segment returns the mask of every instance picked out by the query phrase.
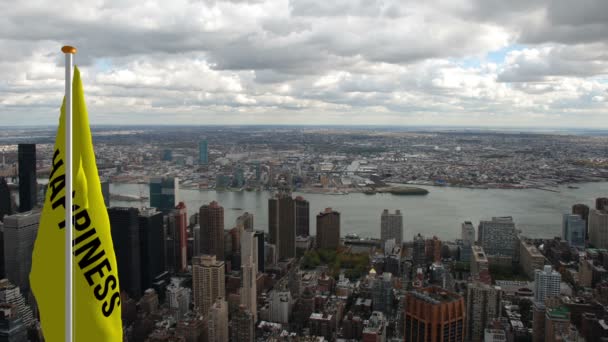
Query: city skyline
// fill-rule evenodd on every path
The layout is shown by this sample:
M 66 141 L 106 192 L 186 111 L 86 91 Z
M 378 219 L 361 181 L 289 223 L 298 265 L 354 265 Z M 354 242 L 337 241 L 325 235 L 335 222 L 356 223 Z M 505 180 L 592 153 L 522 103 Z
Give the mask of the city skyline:
M 546 1 L 507 3 L 474 1 L 444 2 L 342 2 L 261 0 L 257 1 L 228 1 L 131 4 L 118 2 L 73 5 L 44 1 L 34 8 L 23 4 L 0 5 L 6 19 L 0 26 L 0 69 L 5 77 L 0 113 L 9 125 L 54 124 L 57 120 L 63 81 L 59 47 L 69 42 L 80 50 L 75 59 L 90 87 L 87 96 L 92 124 L 135 123 L 225 124 L 235 122 L 250 124 L 360 124 L 411 125 L 470 125 L 540 127 L 549 124 L 561 127 L 608 127 L 607 41 L 604 34 L 608 21 L 601 13 L 608 12 L 605 1 L 586 0 L 572 10 L 567 1 Z M 69 5 L 71 15 L 63 13 Z

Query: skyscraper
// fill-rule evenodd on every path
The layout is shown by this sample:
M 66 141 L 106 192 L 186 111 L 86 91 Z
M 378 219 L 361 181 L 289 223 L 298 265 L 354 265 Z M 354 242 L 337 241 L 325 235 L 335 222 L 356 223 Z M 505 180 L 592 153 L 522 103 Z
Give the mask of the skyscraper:
M 572 208 L 572 214 L 577 215 L 579 215 L 585 222 L 585 237 L 588 238 L 588 222 L 590 207 L 584 204 L 574 204 Z
M 208 337 L 207 341 L 212 342 L 228 342 L 229 338 L 228 323 L 228 307 L 227 303 L 223 297 L 215 300 L 210 308 L 209 312 L 208 327 Z
M 240 305 L 238 311 L 233 317 L 231 322 L 230 335 L 230 341 L 249 342 L 254 342 L 255 338 L 255 321 L 252 314 L 248 311 L 245 305 Z
M 377 276 L 373 281 L 372 288 L 372 293 L 373 311 L 379 311 L 387 315 L 392 314 L 393 310 L 393 293 L 392 274 L 389 272 L 384 272 L 381 276 Z
M 296 231 L 296 236 L 309 236 L 310 234 L 309 228 L 310 224 L 310 206 L 308 201 L 301 196 L 297 196 L 295 199 Z
M 175 264 L 177 267 L 177 271 L 183 272 L 187 270 L 188 261 L 187 244 L 187 210 L 184 202 L 180 202 L 171 213 L 170 225 L 172 225 L 171 229 L 170 229 L 173 234 L 173 242 L 175 245 L 175 255 L 176 259 Z
M 460 295 L 450 292 L 438 287 L 429 287 L 414 291 L 411 291 L 406 294 L 405 307 L 405 325 L 404 340 L 408 342 L 438 341 L 447 342 L 463 342 L 465 337 L 465 308 L 464 299 Z
M 34 322 L 34 316 L 31 308 L 28 304 L 27 306 L 24 295 L 20 290 L 19 286 L 12 283 L 7 279 L 0 279 L 0 303 L 7 303 L 15 306 L 17 311 L 17 315 L 23 320 L 24 325 L 28 326 Z
M 166 296 L 169 307 L 173 313 L 174 318 L 178 321 L 182 319 L 189 310 L 190 305 L 191 301 L 191 290 L 188 288 L 180 286 L 179 278 L 172 278 L 170 283 L 167 287 L 166 292 Z
M 199 165 L 207 165 L 208 163 L 208 144 L 206 140 L 201 140 L 199 143 Z
M 385 242 L 390 239 L 394 239 L 397 246 L 401 247 L 403 238 L 403 217 L 400 210 L 396 210 L 394 214 L 389 213 L 388 209 L 384 209 L 383 213 L 381 215 L 381 236 L 382 246 L 384 246 Z
M 135 208 L 117 207 L 112 207 L 108 209 L 109 220 L 111 227 L 111 232 L 118 269 L 121 290 L 126 291 L 130 297 L 136 300 L 140 298 L 142 292 L 141 285 L 141 260 L 139 228 L 139 210 Z
M 101 183 L 102 194 L 105 206 L 106 206 L 106 208 L 110 207 L 110 182 L 107 180 L 102 180 Z
M 561 275 L 553 269 L 551 265 L 545 265 L 543 270 L 536 270 L 535 273 L 534 296 L 534 301 L 540 303 L 544 303 L 546 298 L 550 297 L 559 296 L 560 290 Z
M 475 229 L 471 221 L 465 221 L 461 226 L 461 239 L 469 243 L 469 245 L 473 245 L 475 242 Z
M 219 261 L 224 261 L 224 209 L 216 201 L 212 201 L 209 205 L 202 205 L 199 211 L 199 220 L 201 236 L 200 243 L 200 254 L 215 255 Z
M 486 283 L 490 283 L 489 264 L 487 257 L 484 250 L 482 246 L 473 245 L 471 248 L 470 273 L 473 279 L 479 280 Z
M 225 289 L 225 277 L 224 262 L 217 260 L 215 255 L 202 255 L 193 257 L 192 262 L 192 274 L 193 290 L 194 304 L 200 313 L 204 315 L 208 313 L 213 303 L 219 298 L 226 298 Z
M 608 210 L 603 210 L 591 209 L 589 215 L 588 229 L 589 233 L 589 243 L 597 248 L 608 248 Z
M 241 280 L 241 292 L 240 296 L 241 302 L 253 316 L 254 320 L 257 320 L 257 288 L 256 284 L 257 280 L 257 270 L 258 254 L 257 249 L 258 245 L 256 239 L 254 231 L 241 229 L 241 271 L 242 275 Z
M 295 208 L 294 201 L 288 193 L 280 193 L 274 198 L 269 198 L 269 227 L 270 243 L 277 246 L 279 260 L 290 258 L 294 258 L 296 254 L 295 241 Z
M 441 250 L 442 242 L 437 236 L 433 236 L 433 238 L 425 240 L 425 249 L 426 261 L 427 263 L 440 262 L 441 260 Z
M 319 213 L 317 216 L 317 228 L 316 230 L 317 248 L 324 249 L 337 249 L 340 244 L 340 213 L 329 208 L 326 208 L 324 212 Z
M 246 212 L 245 212 L 237 218 L 237 226 L 241 226 L 246 230 L 250 231 L 254 229 L 254 218 L 253 214 Z
M 12 202 L 11 193 L 6 180 L 4 177 L 0 177 L 0 222 L 2 222 L 5 215 L 12 215 Z
M 164 244 L 163 217 L 162 213 L 153 208 L 147 208 L 140 211 L 138 218 L 139 224 L 140 246 L 141 274 L 141 290 L 144 291 L 153 287 L 154 280 L 165 271 Z
M 257 251 L 258 255 L 257 259 L 258 267 L 258 272 L 262 272 L 261 273 L 265 272 L 265 245 L 264 232 L 262 231 L 255 231 L 255 235 L 257 246 Z
M 563 214 L 562 234 L 562 238 L 570 244 L 571 246 L 584 248 L 585 244 L 585 240 L 586 222 L 579 215 L 571 214 Z
M 4 257 L 6 278 L 16 285 L 20 287 L 24 294 L 28 294 L 30 290 L 29 276 L 31 268 L 33 249 L 39 226 L 40 214 L 39 210 L 21 212 L 4 218 L 4 231 L 3 235 L 4 245 Z
M 174 177 L 156 177 L 150 179 L 149 187 L 150 199 L 150 206 L 158 209 L 164 212 L 169 212 L 176 206 L 178 199 L 179 179 Z
M 487 284 L 479 282 L 468 283 L 466 314 L 467 312 L 467 338 L 474 342 L 482 342 L 484 337 L 484 330 L 489 323 L 500 316 L 501 304 L 501 291 L 500 287 L 491 286 Z
M 478 230 L 478 242 L 484 249 L 487 255 L 496 256 L 498 255 L 514 257 L 516 248 L 517 233 L 515 227 L 512 217 L 493 217 L 491 221 L 481 221 Z
M 412 254 L 413 264 L 414 268 L 419 267 L 423 267 L 426 265 L 425 244 L 425 239 L 421 234 L 417 234 L 414 238 L 413 243 L 413 250 Z
M 37 191 L 36 168 L 36 144 L 18 144 L 18 164 L 19 186 L 19 211 L 24 212 L 32 210 L 37 205 Z

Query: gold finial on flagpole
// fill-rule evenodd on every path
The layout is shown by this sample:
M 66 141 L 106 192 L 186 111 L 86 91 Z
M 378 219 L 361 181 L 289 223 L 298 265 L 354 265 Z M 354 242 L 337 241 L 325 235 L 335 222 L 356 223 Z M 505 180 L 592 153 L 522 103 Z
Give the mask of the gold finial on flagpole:
M 61 49 L 64 54 L 76 54 L 77 50 L 75 47 L 71 46 L 63 46 Z

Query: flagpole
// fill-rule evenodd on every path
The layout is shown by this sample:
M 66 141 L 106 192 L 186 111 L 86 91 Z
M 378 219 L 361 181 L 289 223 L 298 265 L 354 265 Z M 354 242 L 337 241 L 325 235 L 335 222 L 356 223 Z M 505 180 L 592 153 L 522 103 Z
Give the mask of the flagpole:
M 72 197 L 73 190 L 72 173 L 73 171 L 72 164 L 72 72 L 73 56 L 76 52 L 76 48 L 69 46 L 63 46 L 62 51 L 65 55 L 65 158 L 66 162 L 65 183 L 65 233 L 65 325 L 65 342 L 73 342 L 73 269 L 72 246 L 73 234 L 72 229 L 73 223 L 72 216 L 73 212 Z

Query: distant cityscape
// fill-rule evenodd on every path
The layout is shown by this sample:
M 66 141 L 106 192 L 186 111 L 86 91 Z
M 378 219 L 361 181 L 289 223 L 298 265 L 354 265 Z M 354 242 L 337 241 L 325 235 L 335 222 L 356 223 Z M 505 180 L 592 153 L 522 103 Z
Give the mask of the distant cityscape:
M 476 341 L 608 341 L 608 194 L 598 190 L 591 203 L 569 203 L 572 208 L 559 214 L 561 235 L 528 238 L 509 211 L 500 216 L 477 213 L 485 219 L 452 222 L 461 229 L 456 240 L 419 231 L 410 239 L 405 239 L 408 215 L 417 215 L 398 203 L 372 214 L 376 235 L 362 238 L 346 228 L 339 204 L 313 212 L 312 195 L 362 193 L 373 202 L 383 191 L 398 196 L 427 196 L 429 186 L 486 189 L 539 189 L 549 197 L 555 195 L 557 185 L 575 190 L 581 183 L 608 182 L 608 136 L 478 131 L 407 131 L 374 129 L 229 127 L 171 128 L 144 127 L 127 129 L 103 128 L 94 130 L 94 143 L 118 266 L 125 341 L 225 342 L 230 341 Z M 32 252 L 46 190 L 54 133 L 43 130 L 25 142 L 18 132 L 4 132 L 0 153 L 0 216 L 1 222 L 0 303 L 0 341 L 43 341 L 36 305 L 29 283 Z M 202 202 L 190 209 L 180 195 L 180 188 L 205 191 L 272 192 L 271 198 L 263 198 L 268 220 L 261 220 L 250 212 L 241 212 L 235 221 L 226 219 L 227 205 L 220 200 Z M 148 190 L 138 194 L 111 193 L 111 184 L 144 184 Z

